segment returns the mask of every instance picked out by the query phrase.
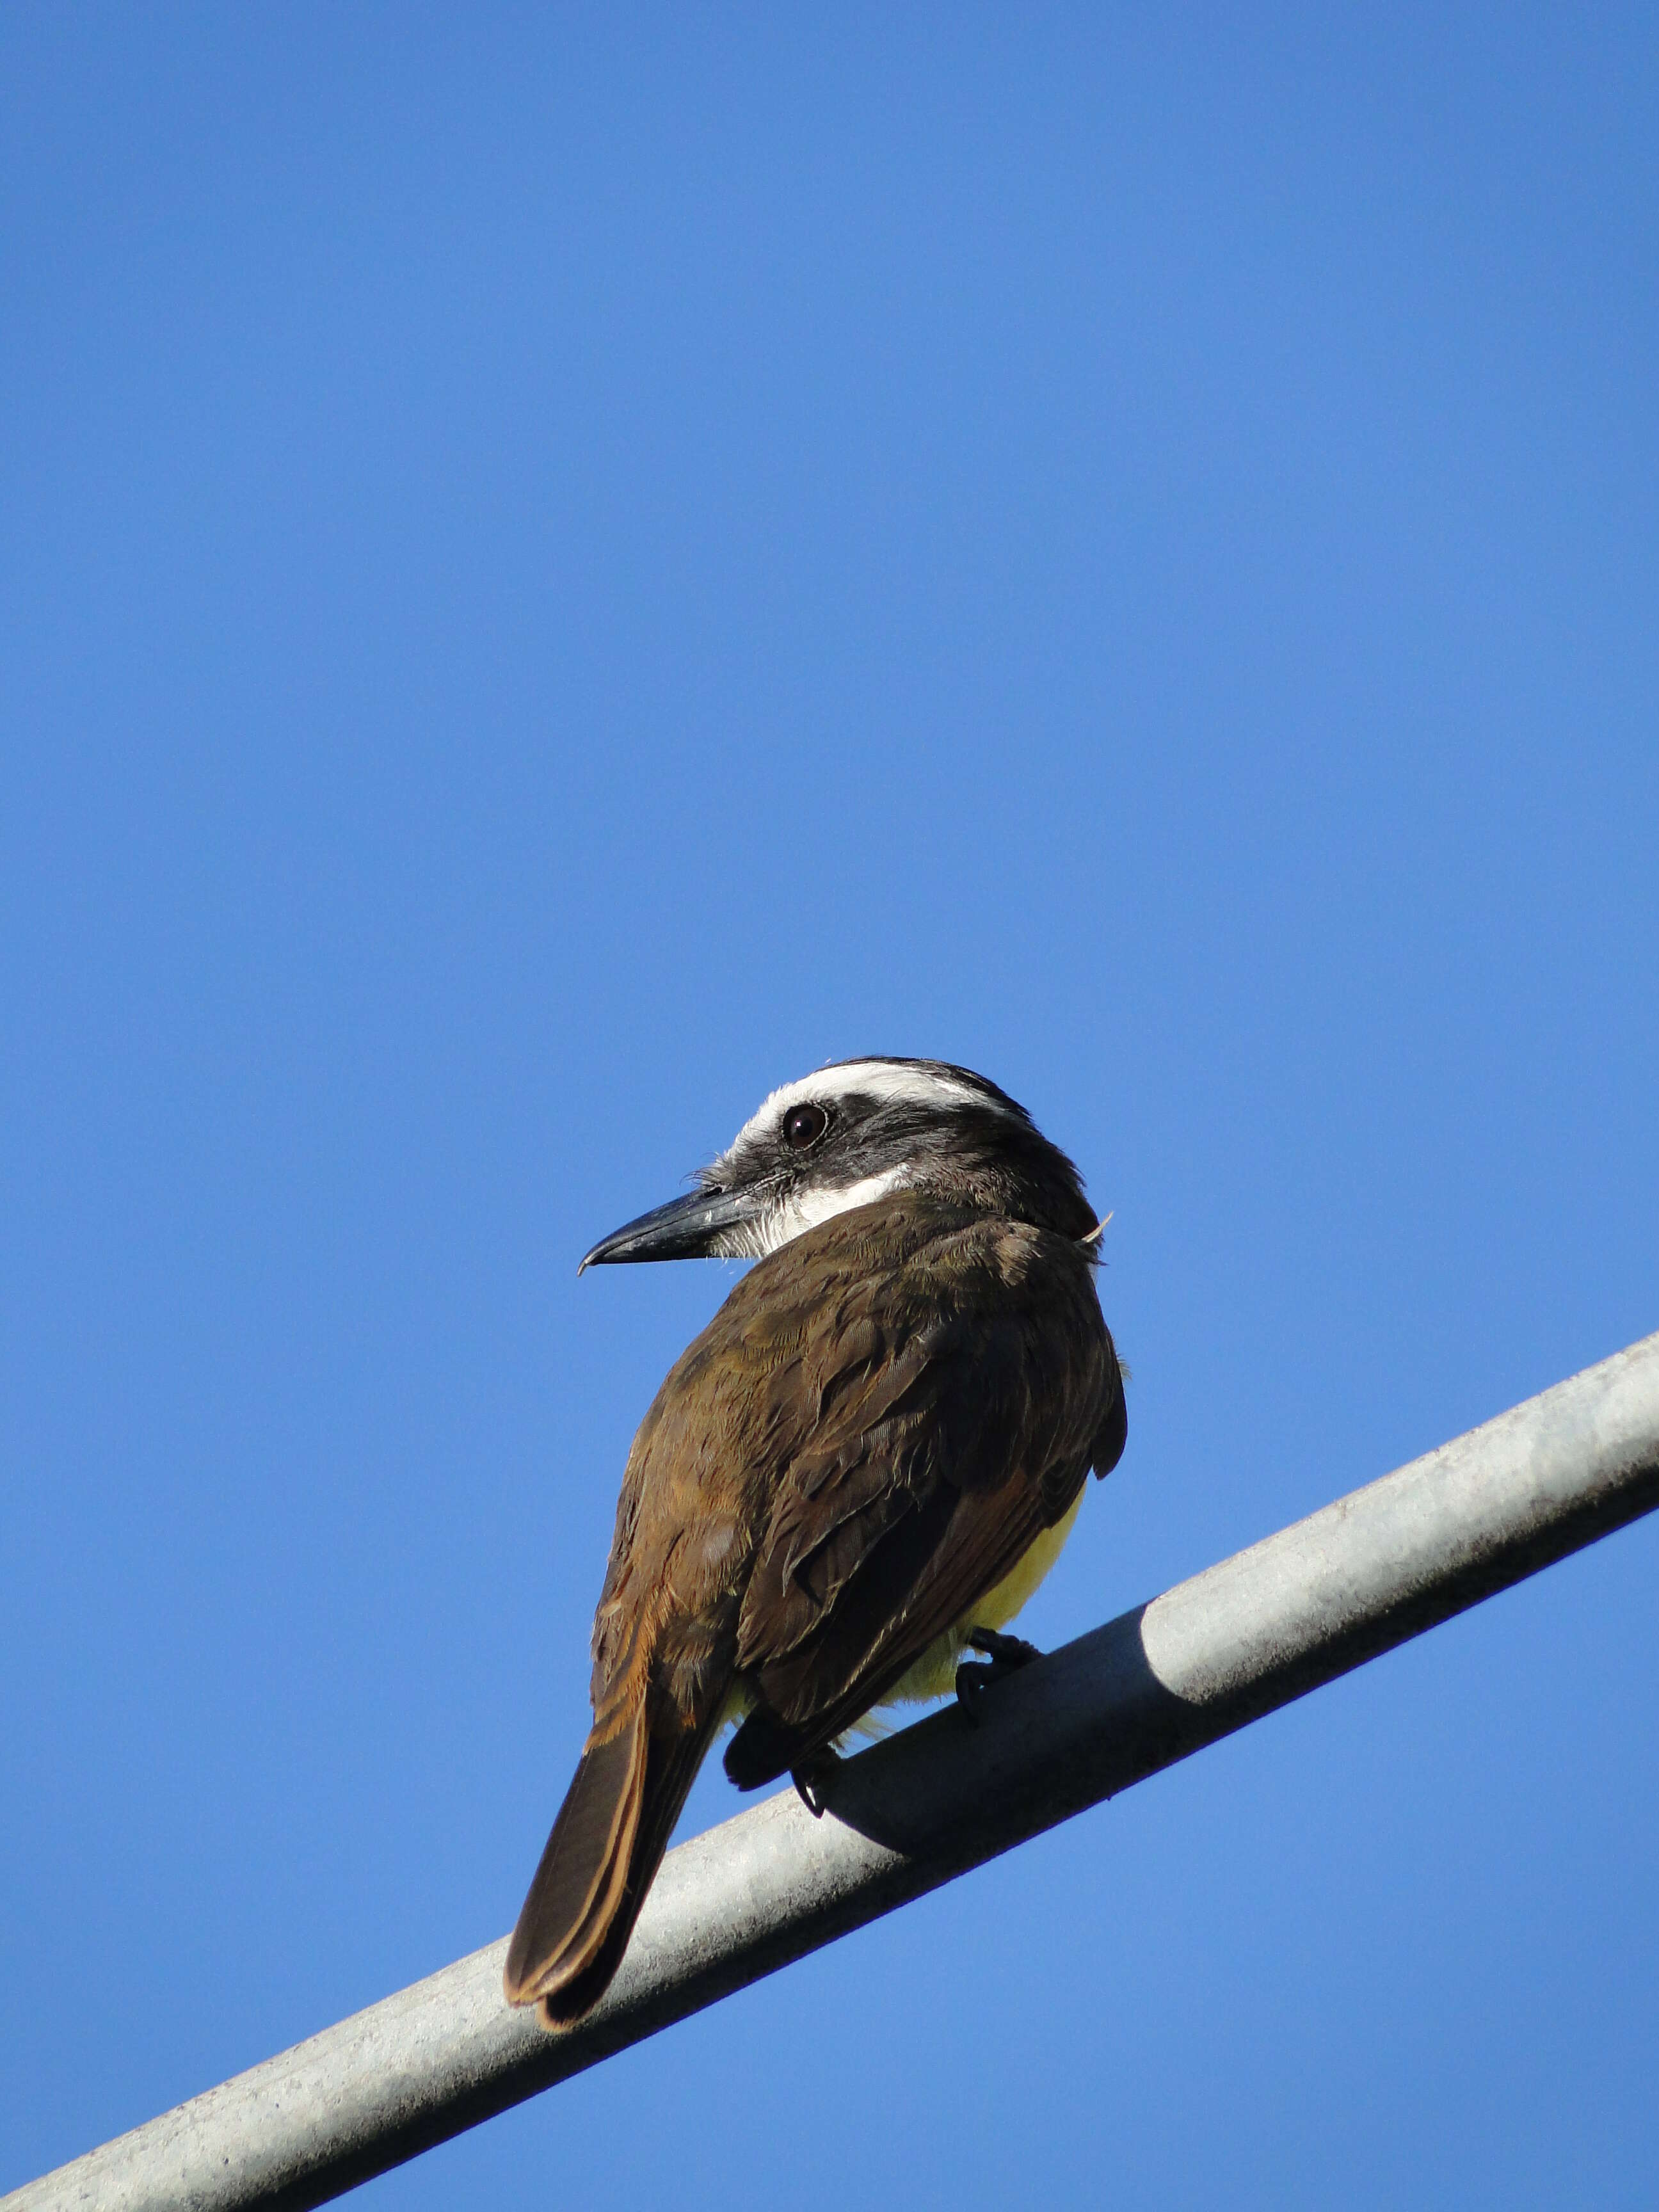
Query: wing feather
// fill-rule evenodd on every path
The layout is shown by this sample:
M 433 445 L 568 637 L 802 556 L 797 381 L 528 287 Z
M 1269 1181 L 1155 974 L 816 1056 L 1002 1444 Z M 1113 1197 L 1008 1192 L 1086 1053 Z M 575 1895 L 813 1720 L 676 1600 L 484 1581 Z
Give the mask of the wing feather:
M 859 1288 L 877 1310 L 862 1329 L 837 1314 L 803 1344 L 802 1358 L 830 1368 L 811 1395 L 822 1413 L 778 1479 L 738 1613 L 737 1660 L 757 1698 L 771 1772 L 849 1726 L 1012 1569 L 1038 1535 L 1070 1509 L 1121 1392 L 1117 1367 L 1087 1267 L 1069 1242 L 1018 1224 L 953 1223 L 922 1266 L 874 1270 Z M 850 1381 L 839 1371 L 838 1346 L 852 1344 L 860 1370 Z

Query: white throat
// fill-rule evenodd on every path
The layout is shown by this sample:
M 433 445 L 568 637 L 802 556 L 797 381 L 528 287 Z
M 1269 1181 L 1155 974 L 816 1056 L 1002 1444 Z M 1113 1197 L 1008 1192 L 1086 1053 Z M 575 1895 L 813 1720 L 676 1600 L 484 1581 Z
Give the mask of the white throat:
M 906 1166 L 898 1165 L 848 1185 L 812 1189 L 778 1203 L 756 1225 L 756 1256 L 764 1256 L 777 1250 L 803 1233 L 844 1212 L 874 1203 L 905 1184 L 908 1173 Z

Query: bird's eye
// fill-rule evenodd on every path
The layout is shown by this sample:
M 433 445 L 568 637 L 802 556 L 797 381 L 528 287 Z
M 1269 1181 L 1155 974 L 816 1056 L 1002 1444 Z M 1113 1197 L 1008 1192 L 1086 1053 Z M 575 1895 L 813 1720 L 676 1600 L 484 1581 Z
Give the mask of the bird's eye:
M 785 1116 L 782 1126 L 782 1134 L 790 1149 L 803 1152 L 817 1142 L 828 1128 L 830 1116 L 821 1106 L 808 1103 L 794 1106 Z

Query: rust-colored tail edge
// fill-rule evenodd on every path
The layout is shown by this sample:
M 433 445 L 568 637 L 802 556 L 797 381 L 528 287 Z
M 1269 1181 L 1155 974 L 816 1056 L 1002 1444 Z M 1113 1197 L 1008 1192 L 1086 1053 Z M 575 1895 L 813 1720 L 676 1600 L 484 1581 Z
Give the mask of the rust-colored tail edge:
M 555 2031 L 574 2026 L 599 2002 L 615 1975 L 714 1727 L 688 1728 L 679 1715 L 651 1717 L 649 1694 L 613 1736 L 586 1746 L 543 1854 L 509 1944 L 503 1979 L 507 2001 L 515 2005 L 536 2004 L 544 2025 Z

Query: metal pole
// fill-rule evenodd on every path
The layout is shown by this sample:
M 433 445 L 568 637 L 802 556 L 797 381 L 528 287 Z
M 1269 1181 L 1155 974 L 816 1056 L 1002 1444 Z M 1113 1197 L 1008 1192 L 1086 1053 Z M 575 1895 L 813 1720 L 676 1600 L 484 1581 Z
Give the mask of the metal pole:
M 5 2212 L 307 2207 L 317 2204 L 647 2036 L 1156 1771 L 1659 1505 L 1659 1337 L 1657 1334 L 1085 1636 L 986 1693 L 975 1725 L 949 1709 L 867 1750 L 841 1769 L 822 1821 L 785 1792 L 678 1848 L 665 1860 L 617 1981 L 600 2008 L 575 2032 L 553 2038 L 504 2004 L 499 1986 L 505 1942 L 497 1942 L 5 2197 Z

